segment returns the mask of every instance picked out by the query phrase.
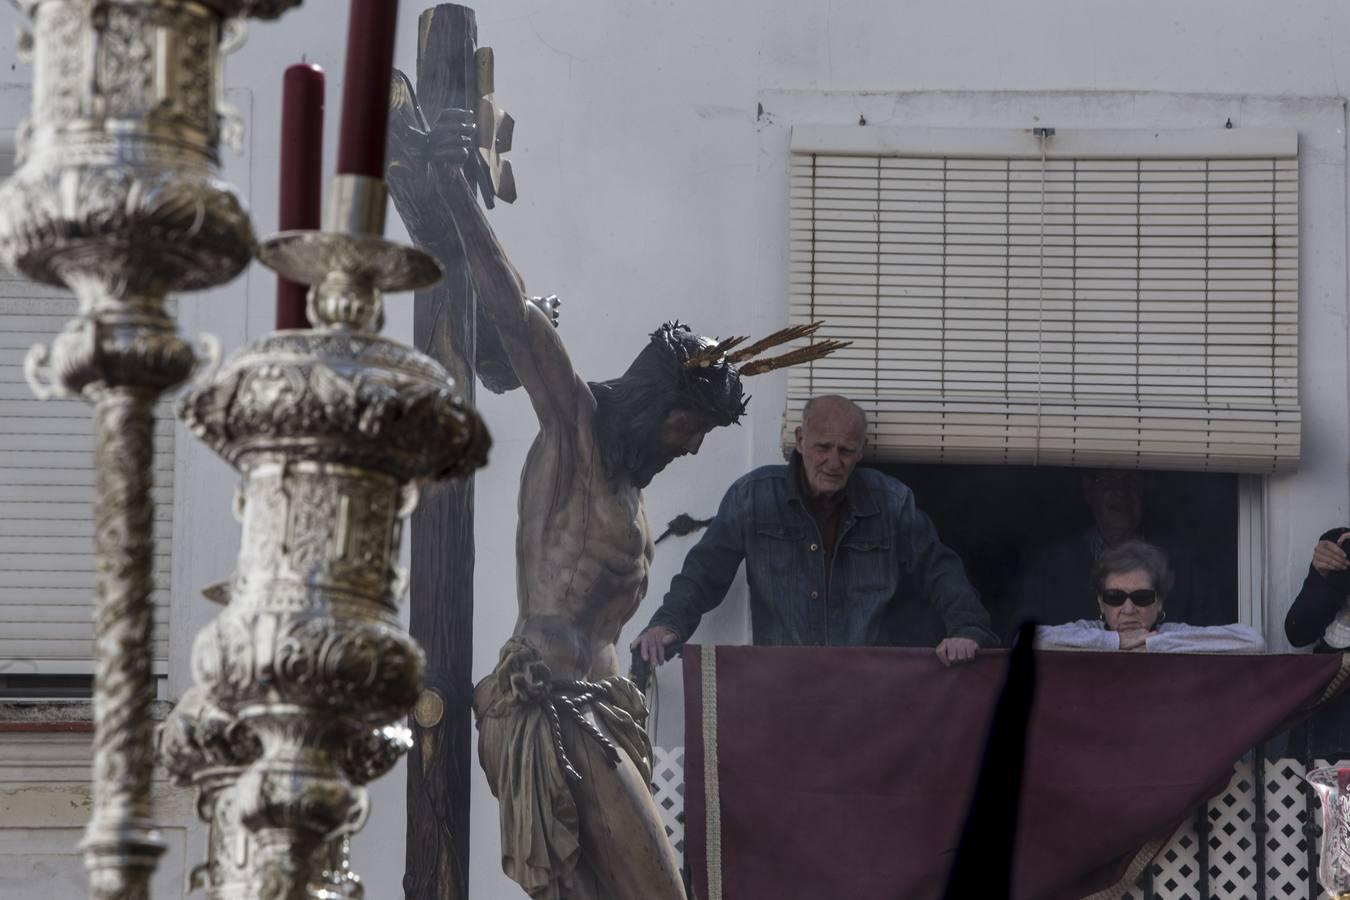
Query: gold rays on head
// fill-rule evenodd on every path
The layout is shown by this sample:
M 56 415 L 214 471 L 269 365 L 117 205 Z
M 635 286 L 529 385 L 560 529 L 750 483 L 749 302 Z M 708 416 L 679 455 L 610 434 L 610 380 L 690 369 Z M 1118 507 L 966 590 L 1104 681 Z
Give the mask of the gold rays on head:
M 765 351 L 793 340 L 812 336 L 825 323 L 821 321 L 792 326 L 778 331 L 733 353 L 727 353 L 748 339 L 745 335 L 722 340 L 692 357 L 684 364 L 686 368 L 706 367 L 721 362 L 739 366 L 739 374 L 748 377 L 822 358 L 851 344 L 845 341 L 825 340 L 772 357 L 752 359 Z
M 810 323 L 793 326 L 777 331 L 730 356 L 727 361 L 733 365 L 749 359 L 771 348 L 799 338 L 812 336 L 824 324 L 823 320 Z
M 742 376 L 749 377 L 761 374 L 781 368 L 817 360 L 845 347 L 849 346 L 851 342 L 834 340 L 825 340 L 775 357 L 753 360 L 741 366 L 738 370 Z

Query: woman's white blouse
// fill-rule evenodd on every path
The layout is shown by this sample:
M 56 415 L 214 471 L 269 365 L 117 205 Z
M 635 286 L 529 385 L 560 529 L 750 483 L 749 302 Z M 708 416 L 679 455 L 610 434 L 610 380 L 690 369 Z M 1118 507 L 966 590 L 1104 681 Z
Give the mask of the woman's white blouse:
M 1145 638 L 1145 649 L 1149 652 L 1199 653 L 1264 653 L 1266 648 L 1264 638 L 1252 628 L 1239 624 L 1216 626 L 1198 626 L 1165 622 Z M 1119 651 L 1120 647 L 1120 633 L 1106 630 L 1101 620 L 1081 620 L 1057 626 L 1037 627 L 1036 647 L 1042 649 Z

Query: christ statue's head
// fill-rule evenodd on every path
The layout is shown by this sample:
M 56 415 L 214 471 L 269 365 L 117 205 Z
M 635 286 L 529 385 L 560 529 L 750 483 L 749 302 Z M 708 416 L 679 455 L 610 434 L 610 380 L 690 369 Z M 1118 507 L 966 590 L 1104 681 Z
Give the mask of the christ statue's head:
M 736 423 L 747 409 L 738 369 L 723 360 L 691 366 L 690 361 L 716 345 L 714 341 L 698 336 L 680 322 L 667 322 L 652 333 L 650 341 L 620 378 L 590 384 L 598 406 L 601 450 L 610 478 L 626 473 L 636 486 L 644 487 L 675 458 L 697 452 L 705 435 L 715 427 Z

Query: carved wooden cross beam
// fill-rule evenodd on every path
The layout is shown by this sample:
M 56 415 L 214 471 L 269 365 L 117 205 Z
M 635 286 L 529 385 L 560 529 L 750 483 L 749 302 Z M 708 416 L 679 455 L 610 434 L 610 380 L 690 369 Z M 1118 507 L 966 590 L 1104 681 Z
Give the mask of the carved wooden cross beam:
M 469 162 L 462 169 L 490 209 L 498 199 L 511 204 L 517 195 L 513 169 L 504 156 L 511 146 L 515 120 L 497 106 L 494 91 L 494 54 L 490 48 L 477 48 L 472 9 L 445 3 L 425 11 L 420 18 L 417 84 L 396 69 L 391 87 L 389 144 L 386 180 L 390 193 L 415 245 L 434 254 L 449 271 L 462 274 L 463 255 L 454 226 L 439 191 L 458 175 L 460 163 L 436 157 L 437 141 L 458 140 L 465 119 L 474 126 Z M 428 320 L 444 331 L 443 354 L 431 354 L 448 367 L 462 389 L 476 375 L 489 390 L 499 393 L 520 387 L 494 328 L 479 319 L 473 308 L 471 289 L 449 277 L 440 288 L 422 293 L 453 312 L 451 316 L 431 315 Z M 541 306 L 556 323 L 556 306 Z
M 480 187 L 486 207 L 493 208 L 495 198 L 511 204 L 517 199 L 515 180 L 510 162 L 502 157 L 510 150 L 514 126 L 513 118 L 497 106 L 495 98 L 494 69 L 494 55 L 491 47 L 481 47 L 475 53 L 479 99 L 477 111 L 478 154 L 481 165 L 479 175 Z
M 419 15 L 416 82 L 396 71 L 391 99 L 387 184 L 414 244 L 435 254 L 448 273 L 442 284 L 417 292 L 414 304 L 414 335 L 417 346 L 446 366 L 469 402 L 473 399 L 477 380 L 498 392 L 519 387 L 494 328 L 479 318 L 464 253 L 443 194 L 459 176 L 460 163 L 434 157 L 432 126 L 445 110 L 461 110 L 478 127 L 472 141 L 480 146 L 464 170 L 490 206 L 496 198 L 515 200 L 514 182 L 502 157 L 511 144 L 511 123 L 492 101 L 492 54 L 478 49 L 474 10 L 460 5 L 438 4 Z M 469 833 L 473 735 L 471 703 L 473 686 L 474 483 L 468 478 L 424 496 L 413 514 L 410 607 L 410 631 L 426 651 L 425 689 L 413 713 L 414 748 L 409 757 L 405 879 L 403 884 L 405 900 L 465 900 L 468 896 Z M 486 98 L 489 115 L 479 119 Z M 455 126 L 453 114 L 441 125 Z

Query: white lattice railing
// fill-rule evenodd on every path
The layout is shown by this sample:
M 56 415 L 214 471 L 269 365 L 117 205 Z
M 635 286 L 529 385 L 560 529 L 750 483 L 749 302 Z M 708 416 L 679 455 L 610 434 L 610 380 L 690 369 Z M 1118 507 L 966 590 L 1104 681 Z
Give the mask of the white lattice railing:
M 1307 842 L 1312 831 L 1306 828 L 1308 803 L 1302 786 L 1305 767 L 1295 758 L 1264 761 L 1264 892 L 1257 885 L 1257 805 L 1254 760 L 1249 757 L 1237 763 L 1227 788 L 1208 803 L 1203 816 L 1208 821 L 1207 886 L 1202 894 L 1200 839 L 1196 819 L 1188 821 L 1160 852 L 1153 863 L 1153 900 L 1198 900 L 1212 898 L 1290 900 L 1309 897 L 1309 856 Z M 684 747 L 654 748 L 653 791 L 669 836 L 678 853 L 684 854 Z M 1122 900 L 1145 900 L 1145 891 L 1137 887 L 1124 895 Z M 1316 760 L 1314 768 L 1330 764 L 1327 760 Z M 1325 892 L 1318 891 L 1317 897 L 1326 898 Z
M 1230 898 L 1308 898 L 1316 879 L 1310 879 L 1308 839 L 1316 830 L 1306 828 L 1308 803 L 1303 786 L 1304 764 L 1295 758 L 1264 761 L 1264 885 L 1258 886 L 1257 855 L 1258 829 L 1255 763 L 1250 757 L 1237 763 L 1227 789 L 1211 800 L 1204 811 L 1208 825 L 1208 891 L 1200 893 L 1200 842 L 1196 818 L 1186 823 L 1156 857 L 1153 866 L 1153 897 L 1159 900 L 1194 900 L 1201 897 Z M 1143 900 L 1146 892 L 1137 889 L 1125 894 L 1123 900 Z M 1315 760 L 1313 768 L 1332 764 L 1326 760 Z M 1314 896 L 1324 899 L 1327 895 L 1319 888 Z
M 685 850 L 684 831 L 684 747 L 667 748 L 654 747 L 652 775 L 654 798 L 660 811 L 669 839 L 682 859 Z

